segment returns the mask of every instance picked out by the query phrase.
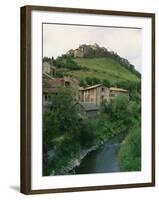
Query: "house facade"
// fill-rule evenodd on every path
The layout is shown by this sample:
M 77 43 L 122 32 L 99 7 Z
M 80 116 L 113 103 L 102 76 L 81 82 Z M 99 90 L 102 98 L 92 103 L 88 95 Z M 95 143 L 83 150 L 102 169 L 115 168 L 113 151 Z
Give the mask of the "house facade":
M 49 76 L 54 76 L 56 72 L 56 67 L 55 67 L 51 65 L 47 62 L 45 62 L 47 61 L 43 62 L 43 73 L 46 74 L 51 75 Z
M 102 101 L 110 99 L 109 98 L 109 88 L 106 87 L 102 84 L 98 84 L 96 85 L 95 85 L 88 87 L 80 89 L 80 93 L 79 100 L 82 102 L 88 102 L 93 103 L 98 106 L 100 105 Z
M 43 105 L 46 107 L 51 101 L 51 95 L 53 94 L 57 94 L 60 89 L 60 87 L 65 87 L 73 89 L 74 92 L 75 90 L 75 96 L 76 100 L 78 100 L 78 96 L 79 84 L 78 80 L 74 78 L 66 76 L 61 78 L 54 78 L 49 75 L 45 73 L 43 73 Z

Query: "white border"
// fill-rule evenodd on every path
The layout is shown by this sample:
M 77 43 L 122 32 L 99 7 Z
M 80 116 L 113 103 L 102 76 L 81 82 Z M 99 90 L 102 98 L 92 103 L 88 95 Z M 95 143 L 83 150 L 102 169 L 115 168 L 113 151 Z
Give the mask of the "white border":
M 31 187 L 33 190 L 38 189 L 51 189 L 60 188 L 79 187 L 90 186 L 111 185 L 124 184 L 143 183 L 147 183 L 151 182 L 151 125 L 152 127 L 151 120 L 151 19 L 149 18 L 117 16 L 88 14 L 66 13 L 38 11 L 32 11 L 32 56 L 31 54 L 32 60 L 31 66 L 32 70 L 32 128 L 31 139 L 32 143 L 31 162 L 32 164 L 31 169 L 32 173 L 31 182 Z M 113 26 L 127 27 L 131 25 L 131 27 L 137 27 L 142 28 L 142 72 L 142 172 L 128 172 L 82 175 L 56 176 L 42 177 L 42 63 L 42 22 L 55 23 L 77 24 L 90 25 Z

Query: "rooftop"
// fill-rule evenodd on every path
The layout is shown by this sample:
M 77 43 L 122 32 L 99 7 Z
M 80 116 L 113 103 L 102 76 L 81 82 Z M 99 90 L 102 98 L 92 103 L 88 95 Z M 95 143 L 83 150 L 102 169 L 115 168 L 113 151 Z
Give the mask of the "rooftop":
M 54 69 L 56 69 L 56 67 L 50 64 L 46 61 L 43 62 L 43 67 L 46 66 L 48 66 Z
M 79 89 L 81 90 L 87 90 L 96 88 L 102 86 L 104 84 L 98 84 L 84 88 Z
M 56 78 L 54 78 L 48 74 L 44 72 L 43 73 L 43 78 L 46 78 L 54 80 Z
M 110 91 L 116 91 L 123 92 L 127 92 L 129 91 L 121 88 L 119 88 L 112 87 L 111 86 Z
M 98 110 L 98 108 L 94 103 L 86 102 L 78 102 L 80 103 L 76 103 L 82 106 L 86 111 L 89 111 Z

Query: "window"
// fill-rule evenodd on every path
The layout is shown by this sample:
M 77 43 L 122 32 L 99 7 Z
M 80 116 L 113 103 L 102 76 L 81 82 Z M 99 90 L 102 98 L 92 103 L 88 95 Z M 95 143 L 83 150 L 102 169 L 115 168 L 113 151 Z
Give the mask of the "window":
M 47 95 L 45 95 L 45 101 L 47 101 Z
M 104 92 L 105 90 L 104 86 L 103 88 L 102 86 L 101 91 Z
M 70 82 L 69 81 L 65 81 L 65 86 L 68 87 L 70 86 Z

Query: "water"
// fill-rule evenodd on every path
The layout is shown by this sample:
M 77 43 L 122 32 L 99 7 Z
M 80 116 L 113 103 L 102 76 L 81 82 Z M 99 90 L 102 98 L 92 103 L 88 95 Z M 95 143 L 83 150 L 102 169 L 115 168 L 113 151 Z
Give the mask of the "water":
M 107 142 L 100 147 L 96 150 L 91 152 L 84 158 L 79 166 L 75 168 L 75 174 L 80 174 L 97 173 L 116 172 L 120 172 L 119 167 L 117 155 L 120 145 L 120 144 L 118 141 L 112 140 L 108 142 Z

